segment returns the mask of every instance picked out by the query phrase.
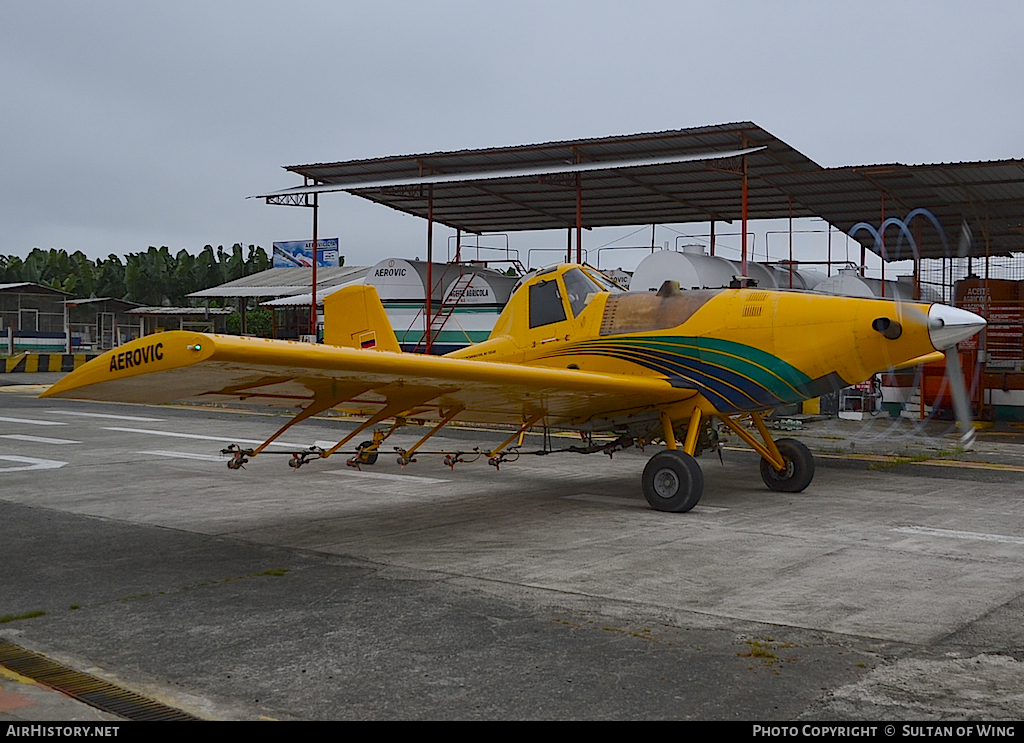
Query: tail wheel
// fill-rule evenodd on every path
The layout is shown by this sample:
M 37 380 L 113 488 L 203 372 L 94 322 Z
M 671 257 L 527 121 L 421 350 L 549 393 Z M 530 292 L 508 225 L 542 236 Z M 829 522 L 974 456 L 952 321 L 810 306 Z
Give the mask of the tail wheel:
M 693 508 L 700 499 L 703 489 L 703 477 L 701 469 L 693 457 L 680 450 L 665 450 L 653 456 L 645 468 L 642 480 L 644 496 L 654 510 L 670 512 L 686 512 Z
M 373 441 L 363 441 L 357 448 L 360 464 L 372 465 L 376 463 L 378 457 L 378 453 L 376 450 L 370 451 L 363 451 L 373 446 Z
M 760 468 L 762 478 L 769 489 L 779 492 L 801 492 L 810 484 L 813 479 L 815 472 L 814 458 L 809 449 L 801 442 L 795 439 L 783 438 L 775 442 L 787 467 L 781 471 L 776 470 L 767 460 L 761 459 Z

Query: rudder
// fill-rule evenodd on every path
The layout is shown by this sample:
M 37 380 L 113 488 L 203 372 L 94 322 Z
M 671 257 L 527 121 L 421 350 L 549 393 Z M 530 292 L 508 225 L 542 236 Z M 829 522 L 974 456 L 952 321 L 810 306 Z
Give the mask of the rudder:
M 336 346 L 370 350 L 401 352 L 396 336 L 391 326 L 375 287 L 368 285 L 353 285 L 332 293 L 324 297 L 324 343 Z

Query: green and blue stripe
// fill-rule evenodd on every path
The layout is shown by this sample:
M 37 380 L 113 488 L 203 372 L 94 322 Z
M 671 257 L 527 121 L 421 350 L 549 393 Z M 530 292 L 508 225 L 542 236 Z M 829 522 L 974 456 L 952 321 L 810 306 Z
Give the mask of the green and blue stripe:
M 808 390 L 817 386 L 812 379 L 795 367 L 767 352 L 744 344 L 720 339 L 684 336 L 629 336 L 616 338 L 606 338 L 570 344 L 550 353 L 547 357 L 582 355 L 603 356 L 631 362 L 660 374 L 670 381 L 697 389 L 722 412 L 763 409 L 806 399 Z

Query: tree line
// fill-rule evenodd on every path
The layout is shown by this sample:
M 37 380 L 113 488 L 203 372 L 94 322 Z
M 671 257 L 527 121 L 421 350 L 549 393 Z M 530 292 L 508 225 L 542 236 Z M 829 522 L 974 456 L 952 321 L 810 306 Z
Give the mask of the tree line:
M 36 247 L 24 258 L 0 255 L 0 283 L 31 282 L 68 292 L 78 298 L 109 297 L 122 299 L 149 306 L 186 306 L 191 304 L 186 295 L 271 268 L 271 260 L 261 246 L 249 245 L 247 252 L 239 242 L 228 249 L 206 245 L 198 255 L 192 255 L 183 249 L 172 255 L 168 247 L 151 247 L 145 252 L 131 253 L 123 258 L 113 254 L 104 259 L 91 260 L 81 250 L 70 254 L 62 249 L 45 250 Z

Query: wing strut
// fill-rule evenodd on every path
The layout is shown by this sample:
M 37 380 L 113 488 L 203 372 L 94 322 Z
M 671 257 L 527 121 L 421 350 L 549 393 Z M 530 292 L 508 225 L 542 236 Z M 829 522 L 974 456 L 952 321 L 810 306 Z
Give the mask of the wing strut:
M 403 404 L 388 404 L 377 413 L 359 426 L 329 449 L 320 453 L 320 458 L 326 458 L 335 453 L 343 446 L 363 431 L 390 417 L 395 417 L 410 406 Z
M 519 438 L 521 442 L 526 432 L 531 428 L 543 417 L 544 413 L 537 413 L 526 422 L 516 432 L 488 454 L 488 462 L 498 468 L 500 468 L 500 464 L 504 461 L 505 455 L 502 450 L 515 439 Z
M 295 424 L 366 392 L 373 388 L 368 385 L 359 385 L 355 388 L 351 385 L 342 385 L 340 392 L 337 384 L 323 386 L 313 391 L 313 398 L 309 404 L 255 449 L 243 449 L 233 444 L 221 452 L 231 454 L 232 458 L 227 464 L 229 469 L 240 469 L 248 460 L 262 452 L 283 433 Z
M 457 415 L 464 410 L 464 406 L 455 406 L 448 411 L 440 422 L 410 448 L 409 450 L 397 449 L 399 454 L 398 463 L 403 466 L 416 461 L 412 456 L 426 441 L 438 432 L 450 421 Z
M 271 443 L 292 426 L 312 416 L 325 411 L 344 401 L 333 398 L 323 398 L 317 397 L 310 404 L 295 416 L 263 443 L 253 450 L 249 456 L 255 456 L 261 452 Z
M 445 390 L 431 390 L 425 393 L 423 391 L 415 392 L 397 393 L 388 397 L 387 403 L 383 408 L 328 450 L 321 453 L 320 458 L 327 458 L 339 450 L 343 446 L 366 429 L 388 418 L 396 416 L 416 406 L 421 405 L 445 393 Z

